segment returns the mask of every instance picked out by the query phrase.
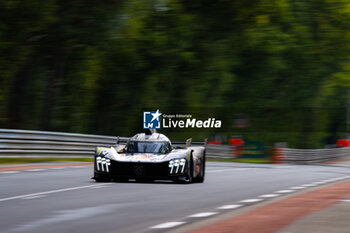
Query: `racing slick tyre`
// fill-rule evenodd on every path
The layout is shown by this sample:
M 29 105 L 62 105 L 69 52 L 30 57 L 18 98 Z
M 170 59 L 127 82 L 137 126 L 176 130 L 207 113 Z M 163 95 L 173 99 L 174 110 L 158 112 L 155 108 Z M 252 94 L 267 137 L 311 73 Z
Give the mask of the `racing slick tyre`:
M 205 179 L 205 156 L 201 162 L 200 169 L 200 176 L 195 178 L 194 181 L 195 182 L 199 183 L 203 183 Z
M 136 182 L 143 183 L 151 183 L 155 181 L 153 179 L 145 178 L 138 178 L 137 177 Z
M 111 180 L 110 179 L 102 178 L 94 178 L 96 182 L 99 182 L 97 183 L 102 182 L 111 182 Z
M 122 182 L 127 182 L 130 180 L 127 178 L 115 178 L 114 181 L 117 182 L 124 183 Z
M 193 179 L 193 169 L 194 171 L 193 166 L 193 159 L 191 155 L 189 163 L 187 163 L 187 174 L 186 174 L 184 179 L 183 180 L 179 180 L 178 183 L 187 184 L 188 184 L 192 183 Z
M 102 175 L 102 177 L 100 174 L 96 173 L 94 173 L 94 176 L 90 179 L 93 179 L 97 182 L 110 182 L 112 181 L 111 178 L 107 177 Z

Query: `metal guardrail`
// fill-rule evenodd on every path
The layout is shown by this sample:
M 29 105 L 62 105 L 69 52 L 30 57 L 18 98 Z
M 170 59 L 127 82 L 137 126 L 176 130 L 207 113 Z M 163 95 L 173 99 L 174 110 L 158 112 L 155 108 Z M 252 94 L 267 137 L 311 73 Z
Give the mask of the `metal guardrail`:
M 117 140 L 122 143 L 127 141 L 128 137 L 105 136 L 99 135 L 68 133 L 24 130 L 0 129 L 0 157 L 92 157 L 97 146 L 112 146 L 116 144 Z M 350 148 L 318 149 L 303 149 L 281 148 L 283 152 L 279 155 L 281 163 L 293 163 L 306 164 L 324 162 L 338 159 L 345 156 L 350 156 Z M 207 157 L 216 158 L 233 158 L 233 146 L 229 145 L 206 145 L 206 153 Z M 199 145 L 204 143 L 199 143 L 193 142 L 193 145 Z M 174 142 L 175 146 L 180 142 Z
M 344 148 L 322 149 L 301 149 L 283 148 L 284 152 L 283 159 L 282 157 L 282 162 L 287 163 L 301 164 L 305 164 L 320 163 L 340 159 L 343 157 L 350 156 L 350 148 Z
M 207 145 L 206 150 L 206 156 L 210 158 L 234 158 L 233 153 L 233 146 L 229 145 Z
M 127 141 L 128 137 L 121 137 L 107 136 L 84 134 L 68 133 L 25 130 L 0 129 L 0 157 L 92 157 L 97 146 L 112 146 L 116 144 L 117 140 L 122 143 Z M 232 146 L 216 145 L 207 145 L 207 156 L 209 157 L 232 158 Z M 185 142 L 174 142 L 174 146 L 185 146 Z M 193 146 L 206 144 L 204 142 L 192 142 Z
M 206 144 L 207 142 L 206 140 L 202 142 L 192 142 L 191 145 L 194 146 L 202 146 L 206 145 L 206 157 L 213 158 L 234 158 L 233 153 L 233 146 L 229 145 L 225 145 L 219 144 L 221 145 L 216 145 Z M 173 146 L 179 146 L 177 145 L 185 146 L 185 143 L 183 142 L 174 141 L 172 142 Z
M 70 133 L 50 132 L 42 131 L 20 130 L 5 129 L 0 129 L 0 157 L 23 157 L 21 156 L 30 157 L 92 157 L 97 146 L 113 146 L 118 141 L 125 141 L 129 138 L 123 137 L 119 137 Z

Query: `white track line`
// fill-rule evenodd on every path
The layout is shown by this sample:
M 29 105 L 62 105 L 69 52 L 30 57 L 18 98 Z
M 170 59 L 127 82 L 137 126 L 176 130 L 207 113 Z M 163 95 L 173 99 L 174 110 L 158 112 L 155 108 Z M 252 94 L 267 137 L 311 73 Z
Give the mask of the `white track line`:
M 19 173 L 19 171 L 3 171 L 5 172 L 0 172 L 2 174 L 10 174 Z
M 244 205 L 233 204 L 235 205 L 226 205 L 218 207 L 217 209 L 235 209 L 240 207 Z
M 253 203 L 261 201 L 265 200 L 260 198 L 270 198 L 280 196 L 280 194 L 289 193 L 295 192 L 296 190 L 303 189 L 307 187 L 312 187 L 318 185 L 324 184 L 326 183 L 340 180 L 350 178 L 350 176 L 344 176 L 342 177 L 341 177 L 325 180 L 299 186 L 295 186 L 288 189 L 276 191 L 275 193 L 271 194 L 260 195 L 258 199 L 248 199 L 242 200 L 238 203 Z M 183 224 L 187 222 L 168 222 L 166 223 L 161 224 L 151 227 L 151 228 L 155 229 L 168 228 L 172 228 Z M 203 213 L 201 213 L 194 214 L 186 217 L 190 218 L 200 218 L 212 216 L 218 214 L 218 212 L 201 212 Z M 226 210 L 230 209 L 234 209 L 244 206 L 241 204 L 233 204 L 231 205 L 224 205 L 217 208 L 218 209 Z M 210 173 L 215 173 L 234 170 L 234 169 L 225 169 L 221 170 L 216 170 L 206 171 Z M 350 202 L 350 199 L 345 199 L 341 201 L 347 202 Z M 235 169 L 236 170 L 234 171 L 241 170 L 243 169 Z M 102 188 L 100 187 L 91 187 L 94 188 Z
M 47 195 L 35 195 L 37 196 L 32 196 L 21 198 L 24 200 L 36 199 L 37 198 L 45 197 Z
M 306 185 L 302 185 L 302 187 L 312 187 L 317 185 L 314 184 L 304 184 Z
M 52 167 L 54 168 L 50 168 L 50 169 L 61 170 L 59 169 L 64 169 L 66 167 Z
M 312 187 L 318 185 L 324 184 L 329 182 L 338 181 L 338 180 L 350 178 L 350 176 L 344 176 L 342 177 L 341 177 L 325 180 L 299 186 L 295 186 L 288 189 L 276 191 L 275 193 L 271 194 L 260 195 L 259 198 L 254 199 L 247 199 L 239 201 L 239 203 L 253 203 L 261 201 L 265 200 L 260 198 L 270 198 L 280 196 L 280 194 L 289 193 L 295 192 L 296 190 L 303 189 L 307 187 Z M 168 222 L 166 223 L 160 224 L 152 227 L 150 228 L 157 229 L 172 228 L 183 224 L 187 222 Z M 203 213 L 201 213 L 194 214 L 186 217 L 190 218 L 200 218 L 212 216 L 218 214 L 218 212 L 201 212 Z M 234 204 L 230 205 L 224 205 L 216 208 L 219 209 L 226 210 L 231 209 L 235 209 L 243 206 L 245 205 L 239 204 Z M 221 170 L 212 170 L 207 172 L 211 173 L 215 173 L 219 172 L 228 171 L 228 170 L 232 171 L 234 169 L 225 169 Z M 341 201 L 347 202 L 350 202 L 350 199 L 345 199 Z M 99 188 L 101 187 L 97 187 L 95 188 Z M 91 187 L 94 188 L 96 187 Z
M 343 177 L 339 177 L 331 179 L 331 181 L 336 181 L 344 179 Z
M 278 190 L 280 191 L 276 191 L 276 193 L 290 193 L 296 191 L 294 190 Z
M 328 183 L 330 182 L 333 182 L 335 180 L 331 179 L 327 179 L 329 180 L 323 180 Z
M 208 173 L 218 173 L 228 171 L 238 171 L 234 169 L 222 169 L 220 170 L 209 170 L 205 172 Z
M 96 189 L 105 188 L 108 186 L 106 185 L 100 185 L 102 186 L 98 186 L 90 187 L 90 189 Z
M 314 182 L 313 184 L 318 185 L 324 184 L 326 182 L 319 181 L 318 182 Z
M 76 190 L 80 189 L 89 188 L 96 186 L 107 185 L 105 184 L 94 184 L 96 185 L 91 185 L 79 186 L 70 188 L 60 189 L 43 192 L 34 193 L 30 194 L 15 196 L 11 197 L 3 198 L 0 199 L 0 202 L 11 200 L 20 199 L 28 197 L 36 196 L 40 195 L 44 195 L 49 194 L 62 192 Z
M 267 194 L 263 195 L 260 195 L 259 198 L 268 198 L 280 196 L 279 194 Z
M 195 218 L 208 217 L 219 213 L 217 212 L 201 212 L 203 213 L 199 213 L 188 216 L 190 218 Z
M 286 168 L 287 169 L 293 168 L 296 166 L 275 166 L 277 167 L 273 167 L 277 169 L 282 169 Z
M 184 224 L 186 222 L 168 222 L 164 223 L 161 224 L 157 225 L 156 225 L 150 228 L 156 229 L 171 228 L 175 227 L 176 226 Z
M 261 201 L 264 199 L 244 199 L 246 200 L 241 200 L 240 203 L 252 203 Z
M 34 172 L 43 171 L 47 169 L 30 169 L 28 170 L 24 170 L 27 171 Z

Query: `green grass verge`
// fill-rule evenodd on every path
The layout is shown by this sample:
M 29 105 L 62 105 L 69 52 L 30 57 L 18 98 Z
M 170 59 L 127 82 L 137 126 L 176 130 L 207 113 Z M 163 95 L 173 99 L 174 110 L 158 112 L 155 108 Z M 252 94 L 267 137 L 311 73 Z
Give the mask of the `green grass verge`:
M 207 161 L 220 162 L 232 162 L 249 163 L 272 163 L 272 160 L 268 158 L 251 158 L 253 159 L 245 158 L 240 159 L 230 158 L 207 158 Z
M 50 162 L 61 161 L 65 161 L 84 162 L 92 162 L 93 160 L 93 158 L 46 158 L 42 157 L 34 158 L 21 158 L 18 157 L 14 158 L 0 158 L 0 164 L 12 164 L 31 163 Z

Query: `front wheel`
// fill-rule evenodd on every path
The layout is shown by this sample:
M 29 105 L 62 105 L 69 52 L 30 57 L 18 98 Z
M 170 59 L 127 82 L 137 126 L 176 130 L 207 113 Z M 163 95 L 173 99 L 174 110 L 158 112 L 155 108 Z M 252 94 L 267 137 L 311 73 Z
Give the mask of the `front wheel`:
M 117 182 L 122 183 L 127 182 L 130 180 L 127 178 L 115 178 L 114 181 Z
M 137 177 L 136 182 L 143 183 L 150 183 L 154 182 L 154 180 L 149 178 L 138 178 Z
M 111 182 L 111 180 L 110 179 L 102 178 L 94 178 L 96 182 L 100 183 L 101 182 Z
M 192 183 L 193 179 L 193 162 L 192 155 L 188 163 L 187 164 L 187 169 L 186 167 L 187 173 L 186 171 L 185 177 L 181 178 L 182 179 L 177 182 L 179 183 L 183 183 L 187 184 Z

